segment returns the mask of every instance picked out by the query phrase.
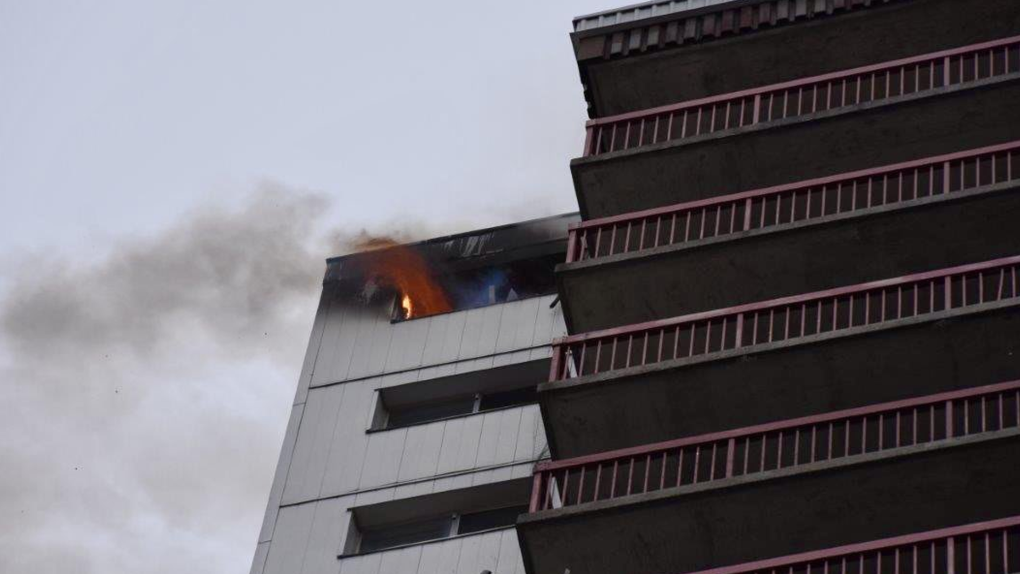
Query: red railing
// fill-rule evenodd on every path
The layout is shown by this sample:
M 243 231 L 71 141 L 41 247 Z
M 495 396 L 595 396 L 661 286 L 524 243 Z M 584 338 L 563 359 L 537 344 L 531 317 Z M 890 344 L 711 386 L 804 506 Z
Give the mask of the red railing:
M 554 341 L 549 381 L 557 381 L 736 350 L 759 345 L 848 330 L 858 327 L 1020 297 L 1017 279 L 1020 255 L 990 261 L 734 307 L 565 337 Z
M 601 258 L 790 224 L 935 196 L 973 190 L 986 186 L 1020 180 L 1020 140 L 1009 143 L 886 166 L 610 217 L 591 220 L 572 225 L 569 232 L 567 263 Z
M 1012 574 L 1020 571 L 1020 516 L 861 543 L 702 571 L 693 574 L 954 574 Z
M 1020 427 L 1020 380 L 1004 383 L 823 414 L 558 461 L 539 463 L 535 471 L 530 512 L 583 504 L 795 466 L 998 430 Z
M 588 121 L 584 153 L 586 157 L 781 120 L 967 83 L 1020 71 L 1020 36 L 1004 39 L 757 88 Z

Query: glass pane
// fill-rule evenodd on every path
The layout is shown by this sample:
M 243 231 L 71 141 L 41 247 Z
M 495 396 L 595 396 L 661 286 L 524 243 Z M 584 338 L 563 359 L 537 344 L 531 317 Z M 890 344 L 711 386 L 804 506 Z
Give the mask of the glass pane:
M 436 420 L 473 412 L 475 400 L 473 396 L 468 396 L 439 402 L 410 405 L 394 410 L 390 410 L 388 419 L 387 428 L 392 428 Z
M 529 404 L 537 402 L 537 386 L 529 386 L 523 388 L 483 395 L 481 400 L 480 407 L 482 411 L 511 406 L 518 405 Z
M 521 505 L 490 510 L 462 515 L 459 523 L 458 534 L 465 534 L 514 525 L 518 516 L 527 512 L 527 505 Z
M 363 531 L 359 551 L 361 553 L 404 545 L 449 537 L 452 517 L 444 517 L 436 519 L 432 519 L 373 529 Z

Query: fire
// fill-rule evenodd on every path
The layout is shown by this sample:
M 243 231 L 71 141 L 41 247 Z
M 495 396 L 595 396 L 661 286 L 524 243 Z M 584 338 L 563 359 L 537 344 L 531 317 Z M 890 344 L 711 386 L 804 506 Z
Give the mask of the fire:
M 367 275 L 381 286 L 397 291 L 400 306 L 406 318 L 425 316 L 452 311 L 452 305 L 444 289 L 436 280 L 425 259 L 414 249 L 401 245 L 389 238 L 367 238 L 359 243 L 359 249 L 367 251 L 378 251 L 366 257 L 365 262 Z

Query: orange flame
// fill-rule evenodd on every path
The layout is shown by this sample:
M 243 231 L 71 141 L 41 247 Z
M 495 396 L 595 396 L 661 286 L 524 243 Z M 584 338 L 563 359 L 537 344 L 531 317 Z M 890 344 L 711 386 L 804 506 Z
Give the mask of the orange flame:
M 359 250 L 379 250 L 366 259 L 366 269 L 370 277 L 382 286 L 398 291 L 400 298 L 399 303 L 406 319 L 452 311 L 452 306 L 443 288 L 435 279 L 425 260 L 418 252 L 391 239 L 374 237 L 362 240 L 358 245 Z

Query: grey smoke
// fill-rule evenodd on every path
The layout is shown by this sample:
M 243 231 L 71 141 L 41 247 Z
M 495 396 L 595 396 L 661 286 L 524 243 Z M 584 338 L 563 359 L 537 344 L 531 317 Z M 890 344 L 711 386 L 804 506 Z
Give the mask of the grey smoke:
M 322 230 L 321 214 L 330 206 L 325 196 L 266 183 L 240 208 L 205 207 L 154 237 L 122 242 L 105 259 L 83 264 L 61 259 L 25 261 L 19 268 L 0 307 L 0 460 L 0 572 L 243 572 L 252 553 L 315 306 L 326 256 L 344 252 L 363 233 Z M 410 225 L 413 233 L 440 232 Z

